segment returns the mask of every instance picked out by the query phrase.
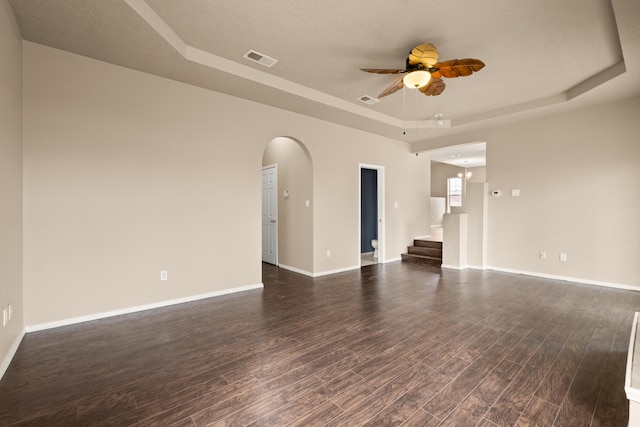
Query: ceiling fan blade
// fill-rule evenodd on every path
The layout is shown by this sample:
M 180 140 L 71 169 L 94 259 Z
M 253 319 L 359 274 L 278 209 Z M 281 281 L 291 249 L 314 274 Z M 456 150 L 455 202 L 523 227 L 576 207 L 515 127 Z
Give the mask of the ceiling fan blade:
M 426 68 L 430 68 L 434 66 L 438 59 L 438 52 L 434 45 L 430 44 L 422 44 L 415 47 L 411 52 L 408 57 L 408 61 L 410 65 L 417 65 L 421 64 Z
M 444 77 L 449 78 L 454 78 L 467 76 L 472 74 L 481 70 L 485 65 L 481 60 L 469 58 L 461 59 L 449 60 L 435 64 L 434 67 L 439 69 L 439 73 Z
M 362 71 L 370 73 L 383 74 L 394 74 L 405 73 L 408 71 L 404 69 L 359 69 Z
M 441 94 L 445 90 L 446 86 L 444 82 L 441 78 L 431 76 L 432 78 L 427 85 L 426 85 L 418 89 L 427 96 L 436 96 Z
M 390 95 L 396 92 L 404 87 L 403 77 L 400 77 L 378 95 L 378 99 L 379 99 L 385 96 Z

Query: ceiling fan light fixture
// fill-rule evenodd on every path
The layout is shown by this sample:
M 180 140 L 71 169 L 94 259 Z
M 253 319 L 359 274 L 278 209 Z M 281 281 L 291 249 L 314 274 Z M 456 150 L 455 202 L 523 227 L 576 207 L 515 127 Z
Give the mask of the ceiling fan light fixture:
M 424 86 L 429 83 L 431 77 L 431 73 L 427 71 L 423 70 L 416 70 L 418 71 L 413 71 L 409 73 L 403 77 L 403 82 L 406 87 L 413 88 L 419 88 Z

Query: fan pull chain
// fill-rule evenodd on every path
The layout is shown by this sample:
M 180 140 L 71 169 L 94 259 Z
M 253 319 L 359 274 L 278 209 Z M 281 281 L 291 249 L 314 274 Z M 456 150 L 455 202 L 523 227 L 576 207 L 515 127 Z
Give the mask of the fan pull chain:
M 417 87 L 414 91 L 415 95 L 414 94 L 415 102 L 415 108 L 417 112 L 418 110 L 418 90 Z M 414 117 L 415 133 L 416 138 L 418 134 L 418 116 L 416 115 L 415 119 Z
M 405 87 L 403 87 L 403 135 L 406 135 L 406 92 L 407 88 Z

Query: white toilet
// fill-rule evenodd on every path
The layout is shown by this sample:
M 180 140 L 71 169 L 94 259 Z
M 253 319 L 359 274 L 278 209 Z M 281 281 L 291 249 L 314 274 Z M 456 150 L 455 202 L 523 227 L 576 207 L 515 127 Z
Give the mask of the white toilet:
M 378 241 L 377 239 L 373 239 L 371 242 L 371 245 L 374 249 L 373 258 L 376 259 L 378 258 Z

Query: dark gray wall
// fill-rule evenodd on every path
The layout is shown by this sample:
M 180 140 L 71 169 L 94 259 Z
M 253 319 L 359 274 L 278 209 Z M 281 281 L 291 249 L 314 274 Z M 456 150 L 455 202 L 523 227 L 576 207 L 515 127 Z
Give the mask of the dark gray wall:
M 377 215 L 378 200 L 377 199 L 377 170 L 367 169 L 361 168 L 361 253 L 372 252 L 371 240 L 377 239 L 377 224 L 378 220 Z

